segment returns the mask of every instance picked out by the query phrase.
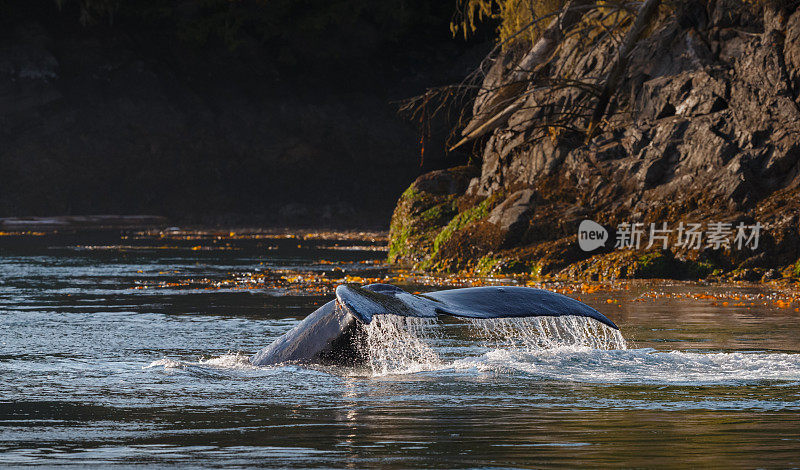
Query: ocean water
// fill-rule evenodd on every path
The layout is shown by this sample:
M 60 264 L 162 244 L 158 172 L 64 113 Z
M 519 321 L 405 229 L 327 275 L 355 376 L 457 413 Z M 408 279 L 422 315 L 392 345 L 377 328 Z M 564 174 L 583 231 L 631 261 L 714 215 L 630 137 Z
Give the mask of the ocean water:
M 366 367 L 251 366 L 247 358 L 332 297 L 331 288 L 340 282 L 384 279 L 418 291 L 470 282 L 456 279 L 417 278 L 384 266 L 383 240 L 371 234 L 281 234 L 175 230 L 170 232 L 118 232 L 0 236 L 0 465 L 320 467 L 419 467 L 470 468 L 623 466 L 628 467 L 800 467 L 800 317 L 794 297 L 761 287 L 658 282 L 596 287 L 555 284 L 542 287 L 563 291 L 597 308 L 620 326 L 620 333 L 586 319 L 428 320 L 383 317 L 367 326 L 370 359 Z M 506 285 L 514 280 L 500 279 L 488 281 Z

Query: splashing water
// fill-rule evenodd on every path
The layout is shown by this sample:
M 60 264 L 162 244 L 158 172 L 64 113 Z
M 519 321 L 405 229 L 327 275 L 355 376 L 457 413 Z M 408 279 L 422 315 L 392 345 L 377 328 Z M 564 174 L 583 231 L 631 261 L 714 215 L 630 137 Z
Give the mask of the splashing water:
M 504 318 L 490 319 L 468 319 L 471 329 L 492 348 L 513 351 L 539 351 L 565 347 L 601 350 L 627 350 L 627 344 L 620 332 L 590 319 L 572 316 L 561 317 Z M 441 339 L 441 330 L 436 328 L 436 319 L 380 315 L 364 328 L 366 339 L 364 352 L 373 375 L 401 374 L 440 369 L 445 366 L 434 344 Z
M 382 375 L 402 373 L 410 373 L 425 370 L 432 370 L 441 366 L 441 360 L 430 344 L 435 337 L 433 326 L 436 324 L 435 319 L 428 318 L 406 317 L 391 315 L 376 315 L 370 323 L 363 326 L 366 333 L 366 354 L 368 358 L 368 364 L 374 375 Z
M 231 352 L 220 356 L 208 358 L 199 358 L 197 362 L 177 360 L 166 358 L 153 361 L 142 369 L 148 369 L 158 367 L 162 367 L 166 370 L 191 370 L 199 368 L 210 369 L 252 369 L 256 367 L 250 363 L 249 356 L 238 352 L 233 353 Z
M 619 330 L 613 329 L 591 319 L 574 316 L 555 317 L 498 318 L 490 319 L 469 319 L 473 330 L 488 343 L 487 346 L 497 349 L 519 349 L 531 351 L 569 347 L 609 350 L 614 349 L 627 349 L 627 343 Z

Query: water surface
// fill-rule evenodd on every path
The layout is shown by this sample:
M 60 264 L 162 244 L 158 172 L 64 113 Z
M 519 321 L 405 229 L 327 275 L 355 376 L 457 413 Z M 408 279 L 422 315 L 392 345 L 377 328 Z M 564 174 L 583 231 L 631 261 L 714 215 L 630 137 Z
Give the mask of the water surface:
M 246 359 L 331 297 L 336 282 L 387 279 L 414 291 L 457 281 L 407 277 L 384 266 L 383 240 L 370 235 L 289 237 L 282 235 L 176 231 L 167 233 L 96 233 L 0 237 L 0 465 L 46 464 L 313 467 L 440 467 L 675 466 L 800 467 L 800 316 L 791 297 L 762 288 L 676 283 L 636 283 L 620 286 L 547 285 L 596 307 L 619 325 L 625 340 L 610 336 L 592 343 L 589 333 L 548 341 L 535 321 L 478 326 L 448 318 L 431 324 L 388 324 L 372 333 L 376 358 L 365 368 L 252 367 Z M 579 322 L 562 328 L 584 328 Z

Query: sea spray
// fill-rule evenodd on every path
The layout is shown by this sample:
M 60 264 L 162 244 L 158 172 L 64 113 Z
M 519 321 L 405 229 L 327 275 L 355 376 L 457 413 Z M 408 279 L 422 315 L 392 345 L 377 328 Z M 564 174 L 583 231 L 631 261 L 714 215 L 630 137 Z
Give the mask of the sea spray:
M 538 350 L 565 347 L 583 347 L 593 349 L 627 349 L 627 343 L 619 331 L 588 318 L 573 316 L 557 317 L 496 318 L 490 319 L 469 319 L 473 330 L 489 344 L 486 345 L 499 349 L 509 349 Z
M 391 315 L 376 315 L 369 324 L 363 326 L 367 337 L 364 345 L 368 359 L 368 364 L 374 375 L 382 375 L 435 369 L 441 365 L 441 360 L 430 344 L 437 337 L 433 327 L 436 325 L 435 319 L 428 318 L 406 317 Z

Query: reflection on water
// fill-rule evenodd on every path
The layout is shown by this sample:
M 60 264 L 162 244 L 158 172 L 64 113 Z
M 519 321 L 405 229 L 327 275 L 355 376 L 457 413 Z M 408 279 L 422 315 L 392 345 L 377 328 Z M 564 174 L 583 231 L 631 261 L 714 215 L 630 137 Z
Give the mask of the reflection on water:
M 410 278 L 382 264 L 381 239 L 373 234 L 293 237 L 282 234 L 249 236 L 211 232 L 155 232 L 112 237 L 108 233 L 0 238 L 0 464 L 157 464 L 319 467 L 410 466 L 462 467 L 693 466 L 800 467 L 800 316 L 792 296 L 754 287 L 635 283 L 619 286 L 549 285 L 596 307 L 619 325 L 625 339 L 586 319 L 538 319 L 471 322 L 445 318 L 438 321 L 389 320 L 369 326 L 372 361 L 366 369 L 250 366 L 247 358 L 331 297 L 331 286 L 344 279 L 389 279 L 413 290 L 428 290 L 436 280 Z

